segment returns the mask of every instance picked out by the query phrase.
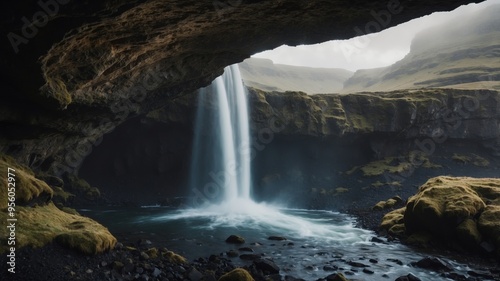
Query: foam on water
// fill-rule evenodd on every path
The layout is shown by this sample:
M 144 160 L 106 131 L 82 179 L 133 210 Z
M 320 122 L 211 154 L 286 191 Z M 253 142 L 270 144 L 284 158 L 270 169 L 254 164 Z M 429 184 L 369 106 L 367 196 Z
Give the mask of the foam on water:
M 370 231 L 357 228 L 353 226 L 353 221 L 348 217 L 337 213 L 326 211 L 316 211 L 317 217 L 306 216 L 308 210 L 288 209 L 284 208 L 280 209 L 261 203 L 257 203 L 251 200 L 238 198 L 231 201 L 215 205 L 211 205 L 199 208 L 179 210 L 173 213 L 151 219 L 154 220 L 166 220 L 199 219 L 202 223 L 196 226 L 196 228 L 208 229 L 223 228 L 231 227 L 235 229 L 257 229 L 271 233 L 282 234 L 288 237 L 301 238 L 311 238 L 338 243 L 347 244 L 366 242 L 372 235 Z

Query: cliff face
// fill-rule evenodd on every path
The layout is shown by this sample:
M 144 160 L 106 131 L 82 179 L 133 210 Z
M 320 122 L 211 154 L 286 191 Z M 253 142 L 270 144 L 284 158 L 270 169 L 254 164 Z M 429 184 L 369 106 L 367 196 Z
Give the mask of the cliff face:
M 389 91 L 401 89 L 440 87 L 468 89 L 493 89 L 498 90 L 500 86 L 500 32 L 497 27 L 500 23 L 500 19 L 496 16 L 500 11 L 500 5 L 494 5 L 470 15 L 456 18 L 440 26 L 436 26 L 417 34 L 412 43 L 410 53 L 403 59 L 390 66 L 376 69 L 359 70 L 345 82 L 342 92 L 347 93 L 362 91 Z
M 279 136 L 299 137 L 313 137 L 322 139 L 363 138 L 367 136 L 384 134 L 401 139 L 429 138 L 440 141 L 442 139 L 472 140 L 480 142 L 493 149 L 496 153 L 500 152 L 500 95 L 498 91 L 486 90 L 429 89 L 343 95 L 339 94 L 328 94 L 308 95 L 302 92 L 267 92 L 250 88 L 249 93 L 251 128 L 254 134 L 268 130 Z M 178 100 L 165 108 L 149 113 L 149 117 L 168 124 L 178 124 L 182 126 L 192 126 L 194 121 L 192 116 L 196 109 L 196 98 L 190 96 Z M 212 109 L 208 101 L 206 110 Z
M 279 118 L 285 125 L 279 134 L 327 137 L 342 137 L 352 135 L 360 136 L 380 133 L 397 134 L 399 138 L 441 137 L 445 135 L 450 138 L 461 139 L 496 140 L 500 137 L 500 97 L 498 91 L 478 90 L 431 89 L 433 90 L 399 91 L 381 93 L 362 93 L 346 95 L 333 94 L 317 95 L 310 96 L 299 92 L 290 92 L 284 93 L 250 90 L 250 98 L 252 102 L 252 116 L 256 130 L 263 129 L 261 120 L 268 120 L 272 118 Z
M 252 144 L 251 149 L 254 154 L 253 169 L 256 191 L 267 195 L 287 187 L 286 194 L 309 187 L 318 185 L 330 188 L 334 184 L 359 185 L 346 172 L 355 166 L 364 165 L 372 161 L 383 161 L 376 165 L 366 165 L 366 174 L 382 174 L 385 169 L 399 170 L 397 157 L 408 158 L 408 154 L 433 156 L 438 160 L 451 159 L 454 152 L 466 149 L 464 153 L 480 151 L 489 159 L 495 159 L 494 155 L 500 155 L 500 92 L 488 90 L 481 91 L 440 89 L 378 93 L 308 95 L 300 92 L 266 92 L 249 88 L 250 123 Z M 85 161 L 80 171 L 80 175 L 96 186 L 104 188 L 104 193 L 112 194 L 115 201 L 142 200 L 146 203 L 154 203 L 160 198 L 186 195 L 187 188 L 194 130 L 199 95 L 193 94 L 169 102 L 165 107 L 123 124 L 108 136 Z M 216 110 L 211 99 L 212 93 L 206 92 L 203 103 L 204 111 L 209 112 Z M 460 173 L 472 176 L 470 168 L 464 168 Z M 374 173 L 367 171 L 373 168 L 383 171 Z M 347 174 L 345 179 L 339 178 L 339 173 Z M 215 138 L 207 131 L 206 139 Z M 451 173 L 439 170 L 430 173 Z M 431 162 L 426 162 L 425 168 L 432 166 Z M 135 177 L 138 172 L 144 177 Z M 356 178 L 362 179 L 363 174 Z
M 7 35 L 10 44 L 2 45 L 2 75 L 7 82 L 2 93 L 0 124 L 2 131 L 0 151 L 13 156 L 36 170 L 49 170 L 53 173 L 58 174 L 74 170 L 100 141 L 102 136 L 129 118 L 162 106 L 168 101 L 206 85 L 222 72 L 223 67 L 241 61 L 254 53 L 285 44 L 291 45 L 316 43 L 327 40 L 348 38 L 376 30 L 368 27 L 367 23 L 374 23 L 381 29 L 439 10 L 449 10 L 473 1 L 440 1 L 437 6 L 428 1 L 357 1 L 354 6 L 352 1 L 207 1 L 102 1 L 94 3 L 56 0 L 32 6 L 11 2 L 2 12 L 2 32 Z M 374 12 L 390 13 L 392 19 L 387 26 L 380 26 L 373 17 Z

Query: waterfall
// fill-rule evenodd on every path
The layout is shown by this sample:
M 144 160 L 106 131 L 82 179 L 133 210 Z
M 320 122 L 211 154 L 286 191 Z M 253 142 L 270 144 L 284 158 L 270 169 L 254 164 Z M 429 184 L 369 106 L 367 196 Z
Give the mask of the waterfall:
M 191 189 L 202 196 L 206 200 L 218 199 L 224 202 L 231 202 L 237 199 L 250 200 L 251 186 L 249 120 L 246 90 L 243 84 L 237 64 L 225 68 L 224 74 L 213 81 L 211 85 L 200 90 L 198 98 L 198 105 L 195 129 L 195 133 L 190 180 Z

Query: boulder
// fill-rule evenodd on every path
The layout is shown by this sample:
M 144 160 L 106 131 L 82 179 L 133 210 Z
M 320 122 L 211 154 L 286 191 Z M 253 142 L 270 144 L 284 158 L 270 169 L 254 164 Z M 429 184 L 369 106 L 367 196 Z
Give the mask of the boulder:
M 454 240 L 467 249 L 491 252 L 496 250 L 497 255 L 500 255 L 500 179 L 494 178 L 481 178 L 440 176 L 429 180 L 419 188 L 417 194 L 409 198 L 406 207 L 389 212 L 383 217 L 380 228 L 392 235 L 396 235 L 406 239 L 407 243 L 426 246 L 433 240 Z
M 263 271 L 266 274 L 278 274 L 280 270 L 280 269 L 273 261 L 266 259 L 258 259 L 253 262 L 256 268 Z
M 251 276 L 249 272 L 244 269 L 240 268 L 237 268 L 221 276 L 218 280 L 219 281 L 254 281 L 253 277 Z
M 225 242 L 233 244 L 241 244 L 245 243 L 245 239 L 243 237 L 236 235 L 230 235 L 225 241 Z

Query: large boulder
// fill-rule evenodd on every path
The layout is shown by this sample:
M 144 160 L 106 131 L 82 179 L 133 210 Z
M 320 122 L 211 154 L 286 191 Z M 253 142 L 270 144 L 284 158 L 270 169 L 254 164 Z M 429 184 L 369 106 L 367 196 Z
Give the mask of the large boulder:
M 409 198 L 406 207 L 390 212 L 383 217 L 380 227 L 390 234 L 406 238 L 408 242 L 426 243 L 430 240 L 440 240 L 455 241 L 464 248 L 475 250 L 485 250 L 490 251 L 494 247 L 500 256 L 500 179 L 494 178 L 480 178 L 440 176 L 429 180 L 419 188 L 417 194 Z
M 71 214 L 56 207 L 50 200 L 54 190 L 42 180 L 37 179 L 29 168 L 21 165 L 11 158 L 7 156 L 0 155 L 0 170 L 5 171 L 11 171 L 9 177 L 15 180 L 0 181 L 0 220 L 5 221 L 9 218 L 16 218 L 15 226 L 16 236 L 15 244 L 18 249 L 25 246 L 40 247 L 54 241 L 66 247 L 74 249 L 85 254 L 91 254 L 100 253 L 113 248 L 118 240 L 103 226 L 92 219 L 75 214 Z M 0 253 L 7 251 L 8 247 L 7 239 L 10 229 L 3 226 L 0 230 Z M 7 182 L 11 183 L 10 188 L 15 182 L 15 193 L 8 193 Z M 8 198 L 15 198 L 15 205 L 7 205 Z

